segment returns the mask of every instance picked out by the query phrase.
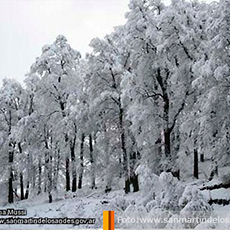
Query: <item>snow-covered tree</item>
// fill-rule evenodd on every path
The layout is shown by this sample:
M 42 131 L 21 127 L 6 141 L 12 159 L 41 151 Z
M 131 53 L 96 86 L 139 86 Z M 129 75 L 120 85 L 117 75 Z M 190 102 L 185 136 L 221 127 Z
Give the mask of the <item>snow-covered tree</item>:
M 103 39 L 96 38 L 91 41 L 91 45 L 94 49 L 93 54 L 88 57 L 88 62 L 90 66 L 88 76 L 90 96 L 93 100 L 90 108 L 96 112 L 94 118 L 100 128 L 100 134 L 104 133 L 104 144 L 106 151 L 105 159 L 106 165 L 110 164 L 111 154 L 110 150 L 114 152 L 113 156 L 115 161 L 119 168 L 117 176 L 124 174 L 125 180 L 125 191 L 129 193 L 131 183 L 134 187 L 134 191 L 138 191 L 138 184 L 134 169 L 138 156 L 138 152 L 135 147 L 136 143 L 134 136 L 129 129 L 130 123 L 126 118 L 125 114 L 127 105 L 122 102 L 122 95 L 121 80 L 124 74 L 131 71 L 129 63 L 130 53 L 120 44 L 120 40 L 123 35 L 123 28 L 118 28 L 115 32 L 107 36 Z M 106 187 L 110 190 L 111 188 L 111 177 L 109 172 L 108 175 L 110 179 L 106 179 L 107 181 Z
M 73 190 L 76 191 L 76 170 L 75 153 L 77 129 L 76 119 L 74 117 L 74 121 L 69 118 L 71 106 L 68 103 L 68 99 L 72 93 L 76 96 L 75 100 L 77 101 L 78 91 L 78 87 L 80 84 L 80 78 L 78 78 L 80 53 L 71 48 L 64 36 L 59 35 L 53 44 L 44 46 L 42 50 L 42 54 L 31 67 L 31 70 L 29 76 L 32 79 L 29 81 L 35 83 L 36 91 L 35 98 L 37 105 L 37 112 L 39 117 L 43 117 L 43 130 L 42 134 L 43 140 L 43 148 L 45 165 L 44 172 L 47 177 L 47 188 L 51 203 L 52 199 L 52 189 L 53 184 L 52 173 L 53 172 L 57 184 L 57 178 L 60 167 L 60 157 L 65 158 L 66 170 L 66 191 L 70 190 L 70 168 L 69 159 L 71 154 L 73 183 L 72 184 Z M 53 163 L 53 159 L 55 160 L 55 164 Z M 35 81 L 37 78 L 40 80 Z
M 8 202 L 13 204 L 14 200 L 14 193 L 16 193 L 17 188 L 15 183 L 20 174 L 21 181 L 23 186 L 23 172 L 21 168 L 16 166 L 22 162 L 22 152 L 20 139 L 17 138 L 20 134 L 17 129 L 17 124 L 22 118 L 24 114 L 24 101 L 25 103 L 24 91 L 20 83 L 14 80 L 5 78 L 3 81 L 3 85 L 0 90 L 0 112 L 1 134 L 1 144 L 3 152 L 2 151 L 3 157 L 5 164 L 2 165 L 5 170 L 8 168 L 8 176 L 7 174 L 8 182 Z M 21 193 L 24 192 L 22 188 Z M 8 163 L 7 160 L 7 155 L 8 157 Z
M 195 17 L 196 13 L 192 3 L 181 1 L 174 1 L 171 5 L 166 7 L 159 1 L 130 1 L 130 12 L 127 14 L 126 33 L 127 44 L 131 52 L 132 73 L 123 78 L 124 91 L 132 92 L 133 96 L 131 105 L 128 110 L 128 117 L 132 122 L 133 131 L 137 137 L 140 148 L 149 156 L 146 160 L 153 162 L 155 170 L 174 170 L 172 163 L 177 157 L 177 152 L 179 148 L 179 118 L 186 105 L 189 103 L 189 98 L 192 94 L 191 83 L 193 79 L 193 74 L 192 67 L 197 58 L 197 47 L 199 43 L 199 39 L 196 31 L 198 27 Z

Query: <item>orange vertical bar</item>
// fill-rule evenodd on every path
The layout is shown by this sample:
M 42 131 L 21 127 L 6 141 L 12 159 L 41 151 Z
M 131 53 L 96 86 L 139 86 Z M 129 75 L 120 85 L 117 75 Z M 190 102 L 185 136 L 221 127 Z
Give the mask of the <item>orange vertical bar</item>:
M 110 215 L 110 219 L 109 217 L 110 222 L 109 225 L 110 225 L 110 229 L 108 230 L 114 230 L 115 224 L 115 216 L 114 211 L 109 211 Z
M 114 211 L 103 211 L 103 230 L 114 230 L 115 226 L 115 216 Z
M 103 211 L 103 230 L 109 230 L 109 211 Z

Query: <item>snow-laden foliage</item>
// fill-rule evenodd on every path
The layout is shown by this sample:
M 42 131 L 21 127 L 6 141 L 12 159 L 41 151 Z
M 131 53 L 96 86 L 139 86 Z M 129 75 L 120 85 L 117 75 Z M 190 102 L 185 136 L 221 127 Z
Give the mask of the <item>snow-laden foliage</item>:
M 165 210 L 177 211 L 181 209 L 179 202 L 180 199 L 184 190 L 184 185 L 176 178 L 170 173 L 162 172 L 159 177 L 153 173 L 150 169 L 142 165 L 137 168 L 136 172 L 139 178 L 140 190 L 143 196 L 137 203 L 137 204 L 145 206 L 149 212 L 153 209 L 159 208 Z
M 2 190 L 0 201 L 10 203 L 26 199 L 30 202 L 34 199 L 48 197 L 50 203 L 59 200 L 83 199 L 76 206 L 82 211 L 69 213 L 65 204 L 60 216 L 67 212 L 71 216 L 78 214 L 83 217 L 86 213 L 84 207 L 92 205 L 85 200 L 101 197 L 100 204 L 91 207 L 93 211 L 102 211 L 104 207 L 118 212 L 125 216 L 132 215 L 139 218 L 146 216 L 166 218 L 175 217 L 207 217 L 213 212 L 209 204 L 218 202 L 219 189 L 223 189 L 229 185 L 229 177 L 223 179 L 223 175 L 228 175 L 222 167 L 228 168 L 230 163 L 230 130 L 229 108 L 230 102 L 230 44 L 229 40 L 230 8 L 229 1 L 221 0 L 217 3 L 207 3 L 196 1 L 173 0 L 171 4 L 166 6 L 161 0 L 130 0 L 129 10 L 126 14 L 126 23 L 115 28 L 113 32 L 102 38 L 93 38 L 90 44 L 93 51 L 84 58 L 68 44 L 67 37 L 59 34 L 52 44 L 44 45 L 41 54 L 33 63 L 23 85 L 14 80 L 6 78 L 0 90 L 0 170 Z M 169 228 L 196 227 L 195 223 L 186 225 L 173 223 L 140 223 L 135 227 L 144 228 Z M 215 189 L 213 201 L 211 196 L 203 197 L 208 191 L 199 192 L 199 188 L 204 190 Z M 205 188 L 206 180 L 210 180 L 214 188 Z M 102 217 L 98 215 L 97 228 L 102 222 Z M 220 201 L 224 204 L 229 202 L 226 197 Z M 194 185 L 186 188 L 187 182 Z
M 185 218 L 199 218 L 201 219 L 210 217 L 212 212 L 212 208 L 207 201 L 205 197 L 204 197 L 196 186 L 187 186 L 184 191 L 179 201 L 179 204 L 182 209 L 180 213 L 180 217 Z M 187 228 L 189 227 L 192 228 L 197 227 L 195 226 L 199 224 L 197 223 L 188 223 L 183 226 Z
M 182 185 L 180 181 L 179 181 L 174 177 L 173 177 L 171 173 L 161 173 L 160 178 L 159 178 L 163 188 L 159 198 L 158 198 L 160 202 L 160 206 L 162 209 L 171 210 L 179 210 L 179 200 L 184 190 L 184 186 Z

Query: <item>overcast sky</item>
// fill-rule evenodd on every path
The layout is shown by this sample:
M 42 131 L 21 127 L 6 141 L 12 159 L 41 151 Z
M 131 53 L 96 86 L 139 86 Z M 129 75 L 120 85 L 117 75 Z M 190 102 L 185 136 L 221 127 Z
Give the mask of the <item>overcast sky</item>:
M 111 32 L 113 27 L 125 23 L 124 15 L 128 8 L 128 4 L 129 0 L 0 0 L 0 81 L 5 77 L 15 78 L 22 82 L 24 76 L 29 70 L 31 65 L 37 56 L 40 56 L 42 46 L 46 44 L 51 44 L 55 39 L 58 34 L 62 34 L 66 36 L 72 47 L 80 51 L 84 57 L 85 52 L 89 51 L 88 45 L 92 38 L 97 37 L 104 37 L 104 35 Z
M 66 36 L 71 46 L 82 53 L 82 55 L 89 51 L 88 45 L 92 38 L 97 37 L 103 37 L 112 31 L 114 27 L 125 23 L 124 13 L 128 11 L 128 6 L 129 0 L 0 0 L 0 83 L 4 77 L 14 78 L 22 82 L 25 77 L 36 57 L 40 56 L 42 46 L 46 44 L 51 44 L 55 39 L 57 35 L 62 34 Z M 165 0 L 169 2 L 171 0 Z

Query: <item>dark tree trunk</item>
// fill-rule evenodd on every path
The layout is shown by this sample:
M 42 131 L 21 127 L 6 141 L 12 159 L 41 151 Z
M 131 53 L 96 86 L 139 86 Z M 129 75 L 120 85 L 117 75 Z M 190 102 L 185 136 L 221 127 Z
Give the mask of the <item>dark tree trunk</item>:
M 121 148 L 123 155 L 123 166 L 125 181 L 125 193 L 129 193 L 130 191 L 130 181 L 128 169 L 128 161 L 126 147 L 125 133 L 123 121 L 123 108 L 121 106 L 121 101 L 119 104 L 119 118 L 120 132 Z
M 74 152 L 75 147 L 73 145 L 71 148 L 71 153 L 72 169 L 72 192 L 75 192 L 77 189 L 77 178 L 76 178 L 77 176 L 76 173 L 77 175 L 76 171 L 76 167 L 75 163 L 76 165 L 75 158 L 75 150 Z
M 204 153 L 200 154 L 200 161 L 203 162 L 204 162 L 204 154 L 202 154 Z
M 25 199 L 28 199 L 29 195 L 29 179 L 27 182 L 27 186 L 25 195 Z
M 111 191 L 111 186 L 113 178 L 111 175 L 112 173 L 110 169 L 110 164 L 111 166 L 110 161 L 111 153 L 110 142 L 109 135 L 107 135 L 107 131 L 106 126 L 104 123 L 103 128 L 104 134 L 105 146 L 104 150 L 106 154 L 105 155 L 105 162 L 106 168 L 104 177 L 106 185 L 105 186 L 105 192 L 107 192 Z
M 78 185 L 78 189 L 81 189 L 82 187 L 83 176 L 84 166 L 84 143 L 85 135 L 83 132 L 81 140 L 80 153 L 80 169 L 79 178 Z
M 74 178 L 72 180 L 72 192 L 75 192 L 77 189 L 77 180 L 75 175 Z
M 45 165 L 47 176 L 47 184 L 48 182 L 47 187 L 48 197 L 50 204 L 52 201 L 52 190 L 53 186 L 52 169 L 52 162 L 53 158 L 52 153 L 54 152 L 52 152 L 53 150 L 49 148 L 49 146 L 48 137 L 45 142 L 46 151 L 45 156 L 46 160 L 45 161 Z M 52 136 L 50 136 L 51 138 L 51 145 L 52 143 Z
M 53 194 L 49 193 L 49 203 L 52 203 L 52 195 Z
M 133 186 L 133 192 L 135 192 L 139 191 L 138 177 L 135 173 L 135 167 L 137 162 L 137 158 L 138 152 L 136 148 L 135 151 L 132 147 L 132 154 L 130 154 L 130 170 L 129 168 L 130 174 L 130 182 Z M 133 136 L 133 147 L 136 143 L 135 139 Z
M 70 165 L 69 160 L 70 162 L 69 157 L 69 156 L 67 153 L 65 161 L 65 165 L 66 169 L 65 167 L 66 184 L 66 191 L 69 191 L 70 189 Z M 65 134 L 65 144 L 67 148 L 68 144 L 69 138 L 67 134 Z
M 44 175 L 45 178 L 44 183 L 44 191 L 46 194 L 48 187 L 48 174 L 49 176 L 48 167 L 47 168 L 49 161 L 48 153 L 46 151 L 45 156 L 45 160 Z M 49 149 L 48 144 L 46 144 L 47 146 L 46 145 L 47 151 Z
M 70 179 L 69 164 L 69 159 L 70 158 L 66 157 L 66 191 L 69 191 L 70 189 Z
M 49 155 L 48 157 L 49 161 L 47 166 L 48 168 L 48 191 L 49 197 L 48 195 L 49 201 L 49 203 L 52 203 L 52 189 L 53 185 L 52 176 L 52 156 L 50 152 L 49 151 Z
M 164 142 L 165 154 L 166 157 L 169 157 L 171 153 L 171 144 L 170 137 L 170 133 L 169 129 L 165 129 L 164 132 L 164 140 L 165 138 Z
M 93 151 L 93 145 L 92 136 L 90 133 L 89 138 L 90 155 L 91 171 L 91 188 L 94 189 L 96 188 L 95 177 L 95 165 Z
M 166 74 L 165 79 L 163 79 L 161 73 L 162 75 L 160 68 L 158 68 L 156 78 L 161 88 L 163 97 L 163 111 L 164 129 L 164 152 L 166 157 L 169 157 L 171 153 L 171 149 L 170 136 L 172 130 L 170 129 L 169 124 L 169 98 L 167 90 L 168 86 L 167 80 L 169 76 L 169 72 L 170 71 L 166 70 Z
M 42 167 L 41 162 L 41 158 L 39 158 L 38 169 L 38 174 L 39 172 L 38 179 L 38 196 L 41 192 L 41 178 L 42 174 L 41 176 L 42 172 Z
M 8 189 L 8 201 L 9 203 L 13 203 L 14 202 L 13 187 L 13 165 L 12 167 L 14 156 L 14 152 L 15 151 L 11 150 L 9 152 L 9 159 L 10 169 L 9 174 Z M 10 149 L 13 148 L 13 143 L 10 143 L 9 146 Z
M 53 188 L 56 192 L 58 188 L 58 186 L 57 188 L 59 175 L 60 165 L 60 150 L 58 145 L 57 145 L 55 153 L 54 162 L 54 171 Z
M 126 194 L 130 192 L 130 181 L 128 177 L 125 181 L 125 192 Z
M 71 155 L 72 169 L 72 192 L 75 192 L 77 189 L 77 181 L 76 164 L 75 149 L 76 141 L 77 127 L 75 123 L 74 125 L 74 136 L 72 140 L 70 142 L 70 151 Z
M 133 192 L 135 192 L 139 191 L 138 174 L 137 176 L 135 173 L 131 179 L 131 183 L 133 184 L 133 190 L 134 188 Z
M 120 165 L 119 170 L 119 178 L 122 178 L 123 172 L 122 158 L 122 154 L 119 154 L 119 167 Z
M 132 132 L 128 129 L 129 136 L 132 142 L 132 144 L 130 148 L 130 153 L 129 160 L 130 158 L 129 165 L 130 177 L 130 181 L 133 186 L 133 192 L 135 192 L 139 191 L 138 177 L 135 173 L 136 165 L 137 165 L 137 161 L 140 160 L 140 153 L 139 153 L 136 141 L 136 139 Z
M 13 151 L 9 151 L 9 163 L 13 163 L 14 152 Z
M 8 195 L 8 201 L 9 203 L 13 203 L 14 202 L 13 189 L 13 173 L 11 168 L 11 171 L 9 179 L 9 186 L 8 190 L 9 188 Z
M 23 174 L 21 171 L 20 176 L 20 190 L 21 196 L 21 200 L 24 200 L 24 189 L 23 178 Z
M 196 148 L 194 151 L 194 177 L 198 179 L 199 178 L 198 173 L 198 152 Z
M 75 156 L 75 150 L 74 152 L 75 148 L 75 144 L 74 143 L 71 147 L 71 153 L 72 169 L 72 192 L 75 192 L 77 189 L 77 180 L 76 176 L 77 177 L 76 173 Z
M 21 200 L 24 200 L 24 185 L 23 172 L 20 172 L 20 188 Z M 18 146 L 19 153 L 22 153 L 22 149 L 21 144 L 19 141 Z

